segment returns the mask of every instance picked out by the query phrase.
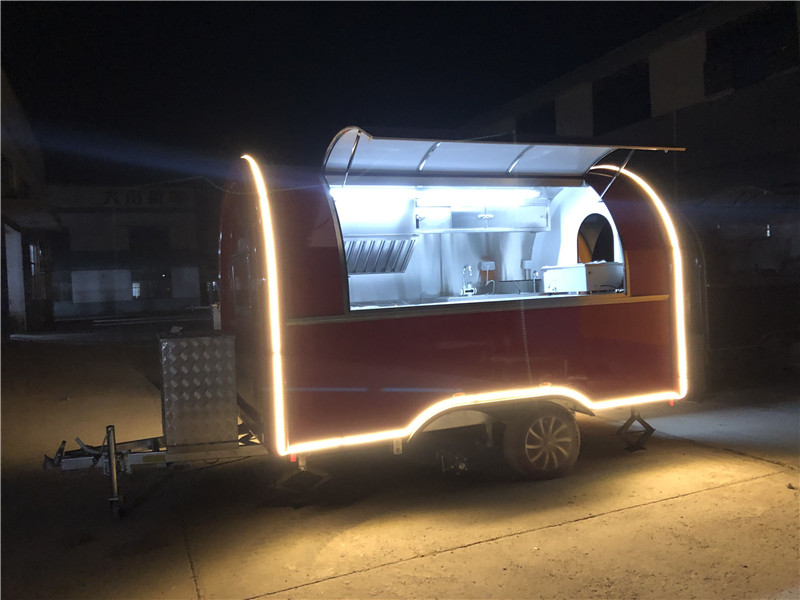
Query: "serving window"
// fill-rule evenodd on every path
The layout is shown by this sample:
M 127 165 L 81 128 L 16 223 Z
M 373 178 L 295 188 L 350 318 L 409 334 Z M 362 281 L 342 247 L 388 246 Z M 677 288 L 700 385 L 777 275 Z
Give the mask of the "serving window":
M 625 290 L 622 246 L 610 213 L 593 188 L 586 186 L 542 186 L 494 187 L 350 185 L 330 188 L 341 227 L 348 273 L 347 280 L 352 311 L 406 306 L 505 301 L 565 295 L 621 293 Z

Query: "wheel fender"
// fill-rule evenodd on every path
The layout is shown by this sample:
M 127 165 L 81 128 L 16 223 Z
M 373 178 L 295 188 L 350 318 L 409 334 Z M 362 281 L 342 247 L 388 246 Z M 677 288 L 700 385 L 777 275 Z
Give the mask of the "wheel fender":
M 594 412 L 586 406 L 571 398 L 558 396 L 550 396 L 548 397 L 540 397 L 517 401 L 511 406 L 504 407 L 496 413 L 499 421 L 506 421 L 521 413 L 525 413 L 533 408 L 542 404 L 555 404 L 571 412 L 581 413 L 590 416 L 595 416 Z

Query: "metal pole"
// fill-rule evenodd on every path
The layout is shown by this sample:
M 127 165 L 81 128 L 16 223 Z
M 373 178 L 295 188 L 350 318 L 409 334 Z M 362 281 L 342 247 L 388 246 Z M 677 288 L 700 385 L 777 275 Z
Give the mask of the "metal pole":
M 108 443 L 107 450 L 107 454 L 109 473 L 111 480 L 111 496 L 109 500 L 110 505 L 115 515 L 118 515 L 120 510 L 120 501 L 118 491 L 118 473 L 116 457 L 116 451 L 115 428 L 113 425 L 107 425 L 106 430 Z
M 615 181 L 621 171 L 624 170 L 628 163 L 632 157 L 636 149 L 631 149 L 625 160 L 622 165 L 618 169 L 618 171 L 614 175 L 609 183 L 600 195 L 600 199 L 602 199 L 611 186 Z

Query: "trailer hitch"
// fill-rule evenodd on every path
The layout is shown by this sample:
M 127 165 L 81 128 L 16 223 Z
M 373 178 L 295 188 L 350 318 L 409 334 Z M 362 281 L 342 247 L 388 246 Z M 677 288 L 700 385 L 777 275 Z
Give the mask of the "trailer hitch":
M 114 516 L 120 519 L 123 515 L 123 499 L 119 492 L 118 474 L 119 470 L 119 462 L 124 461 L 124 452 L 117 452 L 115 429 L 114 425 L 107 425 L 106 434 L 100 447 L 90 446 L 84 443 L 78 438 L 74 438 L 80 449 L 65 452 L 66 440 L 62 440 L 53 458 L 45 455 L 43 469 L 64 469 L 68 466 L 67 470 L 78 469 L 93 469 L 102 459 L 104 474 L 110 477 L 110 494 L 108 502 Z M 64 463 L 65 454 L 68 461 L 68 465 Z

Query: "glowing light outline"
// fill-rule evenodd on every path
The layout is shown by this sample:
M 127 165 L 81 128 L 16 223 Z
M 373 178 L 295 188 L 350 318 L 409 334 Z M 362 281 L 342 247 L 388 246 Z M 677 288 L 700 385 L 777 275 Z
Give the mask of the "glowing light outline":
M 658 392 L 596 402 L 579 392 L 563 386 L 541 386 L 514 390 L 488 392 L 454 397 L 435 403 L 423 411 L 405 428 L 345 436 L 292 444 L 286 454 L 307 454 L 311 452 L 397 439 L 411 439 L 424 425 L 443 412 L 450 410 L 516 400 L 525 400 L 539 398 L 569 398 L 585 406 L 591 410 L 598 410 L 656 402 L 681 399 L 680 395 L 673 391 Z
M 672 251 L 674 267 L 674 309 L 676 337 L 675 359 L 678 373 L 678 391 L 671 390 L 605 400 L 596 402 L 578 391 L 562 386 L 543 385 L 536 387 L 486 392 L 467 395 L 457 395 L 434 403 L 420 413 L 404 428 L 365 433 L 292 444 L 288 443 L 283 375 L 280 310 L 278 292 L 278 276 L 274 234 L 266 186 L 262 173 L 255 160 L 248 155 L 243 155 L 250 165 L 258 192 L 261 215 L 268 291 L 268 311 L 269 329 L 267 340 L 271 348 L 273 393 L 275 448 L 280 456 L 307 454 L 314 451 L 346 447 L 396 439 L 409 439 L 427 423 L 443 412 L 453 409 L 518 400 L 541 398 L 569 398 L 593 410 L 598 410 L 656 402 L 683 399 L 688 391 L 688 378 L 682 258 L 676 229 L 664 204 L 652 188 L 640 176 L 614 165 L 598 165 L 591 169 L 608 169 L 628 176 L 647 193 L 663 222 Z
M 282 355 L 280 303 L 278 285 L 279 276 L 273 226 L 266 184 L 262 173 L 256 161 L 250 156 L 246 154 L 240 157 L 248 162 L 256 185 L 262 226 L 264 257 L 264 271 L 268 294 L 268 316 L 269 326 L 266 334 L 272 365 L 272 393 L 275 446 L 279 454 L 283 455 L 287 454 L 287 439 Z
M 632 172 L 614 165 L 596 165 L 589 170 L 605 169 L 619 172 L 633 180 L 647 193 L 661 217 L 671 246 L 674 269 L 674 311 L 676 335 L 675 358 L 678 374 L 679 399 L 684 398 L 688 392 L 688 354 L 686 338 L 685 311 L 685 297 L 682 255 L 680 251 L 680 243 L 675 226 L 664 203 L 648 183 L 639 176 Z

